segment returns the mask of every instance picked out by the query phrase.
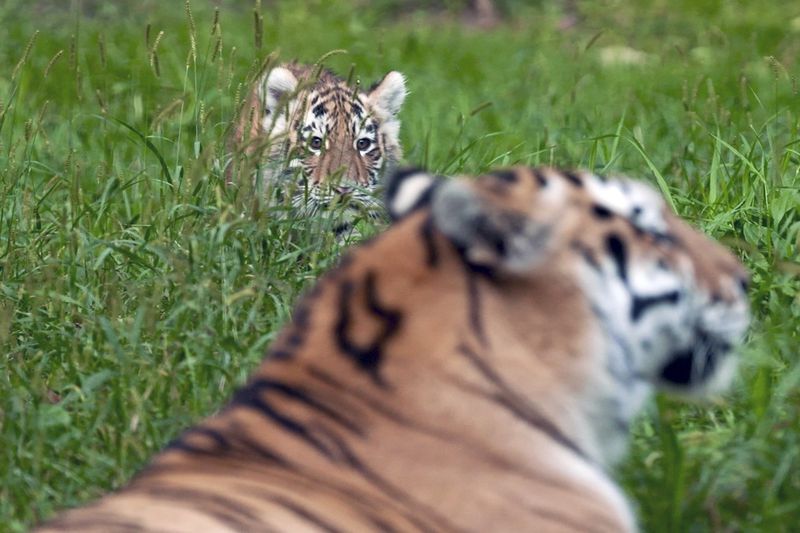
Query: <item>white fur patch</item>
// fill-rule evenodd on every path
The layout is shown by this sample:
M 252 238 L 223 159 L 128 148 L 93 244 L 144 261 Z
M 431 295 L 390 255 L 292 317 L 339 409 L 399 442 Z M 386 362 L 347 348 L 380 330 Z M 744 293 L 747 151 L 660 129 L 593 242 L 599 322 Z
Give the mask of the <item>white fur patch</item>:
M 275 113 L 284 96 L 296 90 L 298 83 L 297 78 L 287 69 L 283 67 L 275 67 L 269 73 L 262 87 L 261 95 L 262 101 L 267 109 L 271 113 Z
M 385 114 L 392 117 L 398 114 L 401 108 L 407 94 L 404 75 L 396 71 L 390 71 L 383 79 L 369 94 L 368 98 L 373 107 L 377 108 Z
M 664 202 L 661 196 L 651 187 L 644 183 L 626 179 L 611 179 L 604 181 L 595 176 L 590 176 L 585 182 L 588 191 L 596 203 L 623 217 L 627 218 L 636 226 L 643 230 L 658 233 L 666 232 L 666 222 L 663 216 Z
M 604 501 L 612 510 L 611 512 L 623 522 L 623 529 L 619 533 L 632 533 L 638 531 L 636 521 L 627 498 L 618 487 L 606 474 L 602 469 L 574 456 L 571 451 L 561 448 L 550 448 L 548 452 L 552 456 L 547 459 L 551 464 L 558 465 L 558 469 L 566 478 L 574 481 L 580 486 L 589 487 L 596 492 L 599 499 Z
M 420 172 L 407 177 L 403 179 L 393 197 L 391 202 L 390 209 L 394 216 L 399 217 L 403 215 L 408 211 L 413 208 L 422 195 L 426 192 L 434 180 L 433 176 L 426 173 Z

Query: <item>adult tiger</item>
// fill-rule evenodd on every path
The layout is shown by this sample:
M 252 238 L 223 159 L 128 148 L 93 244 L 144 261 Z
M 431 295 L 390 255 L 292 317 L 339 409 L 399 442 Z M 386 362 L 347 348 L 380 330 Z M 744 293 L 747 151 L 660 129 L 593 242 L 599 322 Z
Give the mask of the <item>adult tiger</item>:
M 278 186 L 282 193 L 290 193 L 292 206 L 302 214 L 313 215 L 336 204 L 343 208 L 337 226 L 344 232 L 357 217 L 375 217 L 383 214 L 373 194 L 382 177 L 402 156 L 399 134 L 400 124 L 398 115 L 407 93 L 404 75 L 395 71 L 389 72 L 366 92 L 362 92 L 328 70 L 295 63 L 288 63 L 271 68 L 256 81 L 248 95 L 233 130 L 233 151 L 243 153 L 256 165 L 264 188 Z M 233 180 L 232 169 L 230 165 L 228 179 Z
M 396 221 L 385 233 L 349 253 L 307 293 L 261 367 L 220 413 L 187 430 L 126 487 L 90 506 L 65 513 L 42 530 L 121 531 L 629 531 L 637 528 L 630 507 L 606 470 L 623 455 L 630 422 L 653 386 L 697 394 L 718 390 L 729 378 L 735 362 L 733 351 L 748 325 L 747 274 L 734 255 L 679 220 L 649 186 L 624 179 L 605 180 L 585 172 L 517 168 L 470 179 L 443 180 L 418 171 L 399 172 L 388 185 L 388 209 Z

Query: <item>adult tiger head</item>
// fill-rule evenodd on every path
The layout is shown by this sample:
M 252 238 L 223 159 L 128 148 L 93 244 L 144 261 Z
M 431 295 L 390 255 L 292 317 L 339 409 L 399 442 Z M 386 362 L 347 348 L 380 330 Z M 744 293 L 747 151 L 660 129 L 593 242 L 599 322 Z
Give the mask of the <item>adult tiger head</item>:
M 399 135 L 400 122 L 398 115 L 406 95 L 405 79 L 399 72 L 391 71 L 365 93 L 329 71 L 295 63 L 290 63 L 270 69 L 256 82 L 247 99 L 234 132 L 235 148 L 251 156 L 267 152 L 259 172 L 265 186 L 278 184 L 284 190 L 291 190 L 293 207 L 310 214 L 339 202 L 354 210 L 361 210 L 374 217 L 379 211 L 373 192 L 382 175 L 402 157 Z
M 186 431 L 128 486 L 88 508 L 73 511 L 54 521 L 49 529 L 216 531 L 272 530 L 523 531 L 633 531 L 636 526 L 629 504 L 606 470 L 623 452 L 630 421 L 653 386 L 699 394 L 717 390 L 730 376 L 736 347 L 748 326 L 747 273 L 733 255 L 680 220 L 648 185 L 623 179 L 606 180 L 585 172 L 514 168 L 471 179 L 444 180 L 419 171 L 400 171 L 387 185 L 388 208 L 395 221 L 388 231 L 351 252 L 309 291 L 259 369 L 222 412 Z
M 749 277 L 733 254 L 696 231 L 669 210 L 658 193 L 645 183 L 622 178 L 608 179 L 584 172 L 518 168 L 495 172 L 473 181 L 441 181 L 424 173 L 406 172 L 391 182 L 389 208 L 394 218 L 401 218 L 421 204 L 429 205 L 432 223 L 453 243 L 471 270 L 485 272 L 498 288 L 513 288 L 517 299 L 526 291 L 540 302 L 536 307 L 557 311 L 570 301 L 561 298 L 545 303 L 538 280 L 570 278 L 589 312 L 594 333 L 603 338 L 604 351 L 582 350 L 586 357 L 596 357 L 612 382 L 655 386 L 695 396 L 717 391 L 729 382 L 736 364 L 732 352 L 750 321 L 745 293 Z M 529 316 L 522 312 L 513 319 L 521 330 L 527 327 Z M 571 321 L 564 315 L 558 315 L 563 324 Z

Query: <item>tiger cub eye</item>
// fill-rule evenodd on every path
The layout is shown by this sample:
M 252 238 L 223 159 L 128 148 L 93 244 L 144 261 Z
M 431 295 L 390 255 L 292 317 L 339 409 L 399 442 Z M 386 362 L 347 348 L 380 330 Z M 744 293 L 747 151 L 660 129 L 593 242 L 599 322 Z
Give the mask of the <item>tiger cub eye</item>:
M 364 151 L 368 149 L 371 145 L 372 143 L 371 139 L 367 138 L 361 138 L 357 140 L 356 146 L 359 151 Z
M 315 150 L 319 150 L 322 146 L 323 142 L 322 138 L 315 136 L 313 137 L 312 137 L 309 143 L 310 148 Z

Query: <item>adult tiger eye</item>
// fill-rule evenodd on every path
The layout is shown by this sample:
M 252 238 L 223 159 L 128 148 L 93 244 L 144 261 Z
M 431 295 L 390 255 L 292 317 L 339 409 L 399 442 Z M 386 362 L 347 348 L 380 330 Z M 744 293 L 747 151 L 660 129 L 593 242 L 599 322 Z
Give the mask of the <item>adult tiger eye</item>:
M 322 147 L 323 141 L 320 137 L 315 136 L 311 138 L 309 145 L 311 149 L 318 150 Z
M 356 146 L 359 151 L 364 151 L 368 149 L 372 143 L 371 139 L 367 138 L 361 138 L 357 140 Z

